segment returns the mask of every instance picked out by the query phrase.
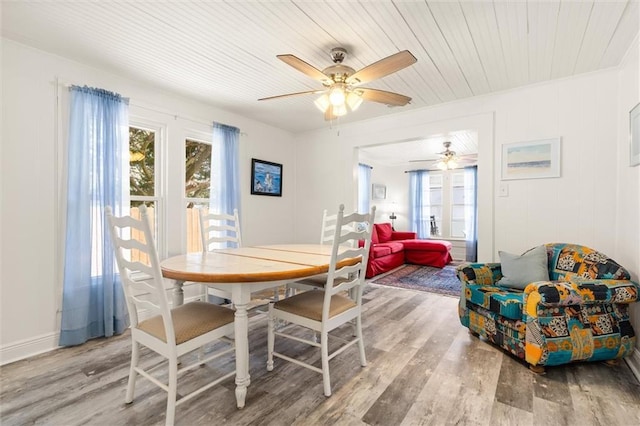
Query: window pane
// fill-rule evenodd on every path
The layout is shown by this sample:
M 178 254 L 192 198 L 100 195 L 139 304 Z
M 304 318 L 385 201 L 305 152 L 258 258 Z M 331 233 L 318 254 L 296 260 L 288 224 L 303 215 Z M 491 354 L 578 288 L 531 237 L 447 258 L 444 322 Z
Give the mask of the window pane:
M 431 189 L 430 192 L 430 204 L 433 205 L 441 205 L 442 203 L 442 190 L 440 189 Z
M 459 187 L 464 186 L 464 172 L 454 172 L 451 174 L 451 178 L 452 186 L 455 187 Z
M 464 199 L 465 191 L 463 187 L 453 187 L 452 190 L 452 204 L 464 204 Z
M 187 211 L 186 217 L 187 221 L 186 234 L 187 232 L 187 252 L 201 252 L 203 248 L 202 247 L 200 231 L 199 215 L 198 210 L 203 208 L 203 212 L 206 216 L 209 208 L 208 203 L 188 203 L 186 211 Z
M 155 133 L 154 131 L 131 127 L 129 128 L 130 162 L 130 195 L 135 196 L 155 196 Z
M 430 173 L 429 176 L 429 185 L 432 189 L 433 188 L 437 187 L 438 188 L 442 187 L 443 177 L 442 173 L 436 174 Z
M 154 241 L 157 241 L 157 235 L 156 202 L 144 202 L 132 200 L 130 204 L 130 215 L 134 218 L 141 219 L 141 214 L 139 208 L 143 203 L 147 208 L 147 214 Z M 131 261 L 137 261 L 150 266 L 150 261 L 146 253 L 142 253 L 136 249 L 130 250 Z M 138 230 L 132 230 L 132 238 L 141 242 L 145 242 L 144 234 Z
M 452 221 L 451 224 L 451 237 L 462 238 L 466 237 L 465 236 L 465 226 L 464 221 Z
M 211 144 L 196 141 L 187 139 L 185 143 L 186 162 L 185 191 L 186 198 L 210 198 L 211 170 Z
M 465 215 L 465 206 L 455 205 L 453 206 L 452 207 L 452 221 L 463 221 L 464 223 Z

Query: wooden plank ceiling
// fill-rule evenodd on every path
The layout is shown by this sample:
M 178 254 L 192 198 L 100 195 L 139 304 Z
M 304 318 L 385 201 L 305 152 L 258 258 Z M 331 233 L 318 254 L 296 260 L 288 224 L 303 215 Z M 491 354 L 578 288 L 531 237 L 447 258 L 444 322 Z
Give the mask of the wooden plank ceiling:
M 205 1 L 129 2 L 89 1 L 11 1 L 2 3 L 2 36 L 55 54 L 192 98 L 294 132 L 328 127 L 322 115 L 313 104 L 316 94 L 258 102 L 258 98 L 322 88 L 320 84 L 278 60 L 275 55 L 291 53 L 320 69 L 330 65 L 329 49 L 340 45 L 349 51 L 345 64 L 357 69 L 407 48 L 419 61 L 410 67 L 365 86 L 404 94 L 413 98 L 409 106 L 392 108 L 366 101 L 359 110 L 339 119 L 343 123 L 361 120 L 601 69 L 618 65 L 638 33 L 639 13 L 637 0 L 579 1 L 403 1 L 293 1 Z

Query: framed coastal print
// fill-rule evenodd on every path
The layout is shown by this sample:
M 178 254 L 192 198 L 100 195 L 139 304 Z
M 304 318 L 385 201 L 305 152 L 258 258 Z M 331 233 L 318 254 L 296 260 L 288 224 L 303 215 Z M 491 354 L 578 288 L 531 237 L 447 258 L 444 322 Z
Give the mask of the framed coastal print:
M 636 166 L 640 164 L 640 102 L 630 112 L 630 166 Z
M 502 145 L 502 180 L 549 178 L 560 177 L 561 142 L 560 138 L 546 139 L 513 143 Z
M 256 159 L 252 159 L 251 172 L 251 194 L 257 195 L 278 196 L 282 196 L 282 176 L 283 168 L 282 164 Z
M 375 182 L 372 186 L 372 198 L 375 199 L 386 199 L 386 186 L 382 184 L 375 184 Z

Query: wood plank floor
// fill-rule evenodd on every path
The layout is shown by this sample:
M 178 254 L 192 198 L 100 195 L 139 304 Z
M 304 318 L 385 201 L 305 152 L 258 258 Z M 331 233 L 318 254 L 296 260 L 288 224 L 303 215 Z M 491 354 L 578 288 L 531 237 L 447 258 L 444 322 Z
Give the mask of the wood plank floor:
M 552 368 L 543 377 L 531 373 L 524 364 L 485 342 L 469 335 L 457 318 L 457 299 L 434 294 L 373 285 L 369 285 L 365 296 L 364 331 L 369 365 L 361 369 L 356 348 L 347 351 L 331 361 L 332 397 L 323 397 L 321 375 L 277 358 L 274 372 L 266 372 L 266 320 L 259 319 L 251 325 L 250 342 L 251 383 L 245 409 L 235 409 L 234 380 L 230 379 L 177 408 L 176 425 L 412 425 L 640 425 L 640 385 L 624 362 L 612 367 L 599 363 L 584 363 Z M 95 340 L 79 347 L 61 349 L 2 367 L 0 381 L 1 389 L 0 424 L 5 425 L 163 425 L 167 394 L 143 379 L 138 379 L 134 403 L 126 406 L 124 399 L 130 352 L 130 337 L 126 334 L 115 338 Z M 180 384 L 187 390 L 208 375 L 233 368 L 233 355 L 185 374 Z M 318 350 L 294 343 L 279 345 L 280 351 L 310 360 L 319 360 Z M 143 357 L 147 366 L 159 359 L 146 350 Z M 348 327 L 338 333 L 351 333 Z

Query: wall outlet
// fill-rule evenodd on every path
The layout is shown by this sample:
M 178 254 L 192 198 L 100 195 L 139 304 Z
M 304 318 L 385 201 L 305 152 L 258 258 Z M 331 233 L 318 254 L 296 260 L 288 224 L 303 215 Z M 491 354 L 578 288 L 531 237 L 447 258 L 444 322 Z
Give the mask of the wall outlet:
M 508 197 L 509 193 L 508 183 L 501 182 L 499 186 L 499 196 L 502 197 Z

